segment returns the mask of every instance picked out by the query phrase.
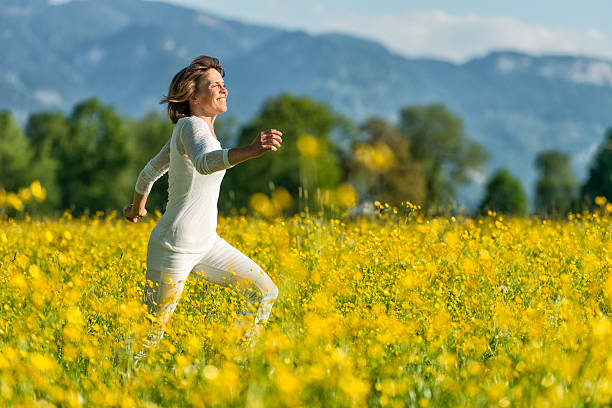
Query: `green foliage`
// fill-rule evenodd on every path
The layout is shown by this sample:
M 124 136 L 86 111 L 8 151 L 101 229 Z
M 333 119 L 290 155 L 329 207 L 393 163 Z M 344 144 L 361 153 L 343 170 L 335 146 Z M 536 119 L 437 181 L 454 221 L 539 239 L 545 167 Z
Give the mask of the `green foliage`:
M 506 169 L 500 169 L 489 180 L 486 187 L 486 193 L 479 207 L 479 213 L 485 213 L 489 210 L 512 215 L 522 215 L 526 214 L 527 198 L 519 180 L 511 175 Z
M 281 186 L 288 190 L 292 196 L 297 197 L 301 186 L 309 195 L 308 199 L 304 199 L 306 203 L 314 204 L 316 188 L 334 188 L 342 177 L 338 156 L 337 146 L 331 137 L 333 131 L 341 125 L 341 118 L 326 105 L 315 101 L 307 97 L 296 97 L 288 94 L 284 94 L 266 101 L 259 115 L 241 129 L 238 145 L 243 146 L 251 143 L 260 132 L 267 129 L 277 129 L 283 133 L 283 144 L 278 152 L 269 152 L 257 159 L 241 163 L 228 172 L 222 187 L 222 193 L 226 209 L 246 207 L 250 196 L 256 192 L 268 193 L 276 187 Z
M 94 97 L 77 105 L 68 119 L 69 137 L 61 139 L 58 158 L 62 164 L 62 169 L 58 174 L 58 181 L 62 187 L 61 204 L 63 208 L 69 208 L 78 213 L 87 210 L 120 210 L 133 193 L 134 177 L 131 164 L 133 158 L 131 154 L 135 149 L 127 127 L 111 107 L 103 105 Z
M 592 206 L 596 196 L 605 196 L 609 202 L 612 201 L 612 128 L 608 130 L 603 142 L 598 151 L 595 155 L 590 169 L 588 178 L 581 189 L 581 195 L 588 206 Z
M 32 155 L 28 141 L 25 135 L 13 118 L 10 112 L 3 110 L 0 114 L 0 188 L 9 191 L 14 191 L 29 184 L 33 179 L 30 167 L 31 163 Z
M 62 156 L 61 147 L 68 144 L 66 139 L 69 134 L 69 127 L 65 116 L 61 113 L 37 113 L 31 115 L 28 119 L 26 127 L 26 134 L 32 147 L 33 161 L 36 165 L 36 169 L 32 170 L 32 177 L 40 181 L 47 191 L 47 196 L 44 202 L 39 205 L 39 210 L 47 212 L 60 207 L 61 195 L 61 189 L 57 179 L 59 173 L 63 171 L 62 164 L 59 158 Z
M 359 127 L 348 118 L 338 114 L 324 104 L 308 98 L 283 94 L 267 100 L 258 116 L 240 128 L 234 117 L 217 118 L 214 131 L 226 147 L 249 145 L 261 131 L 272 128 L 283 131 L 283 144 L 280 150 L 237 165 L 225 176 L 219 204 L 228 212 L 235 208 L 261 207 L 259 213 L 293 212 L 297 210 L 336 206 L 344 208 L 354 204 L 356 199 L 385 202 L 396 206 L 405 201 L 432 207 L 446 204 L 454 198 L 455 188 L 469 180 L 467 173 L 481 164 L 486 156 L 479 146 L 465 137 L 460 120 L 440 105 L 403 108 L 399 127 L 374 116 Z M 117 114 L 112 107 L 93 98 L 77 104 L 69 115 L 56 112 L 35 113 L 28 117 L 25 135 L 7 111 L 0 114 L 0 187 L 13 192 L 35 180 L 39 180 L 47 192 L 47 199 L 36 207 L 37 211 L 56 214 L 66 209 L 76 214 L 100 211 L 120 211 L 131 201 L 136 178 L 148 161 L 155 156 L 171 136 L 174 126 L 163 114 L 151 113 L 137 120 Z M 167 201 L 167 177 L 162 177 L 154 185 L 147 202 L 148 211 L 163 210 Z M 361 196 L 356 198 L 355 188 Z
M 409 137 L 412 157 L 423 164 L 424 169 L 425 197 L 424 207 L 429 210 L 437 211 L 441 207 L 449 205 L 454 198 L 458 187 L 470 182 L 469 171 L 479 170 L 489 156 L 482 147 L 474 141 L 468 139 L 464 132 L 462 120 L 447 110 L 445 106 L 438 104 L 431 105 L 417 106 L 403 108 L 400 112 L 400 120 L 399 129 Z
M 410 149 L 410 142 L 407 136 L 401 133 L 397 126 L 389 123 L 382 118 L 372 117 L 361 128 L 363 136 L 361 142 L 355 142 L 349 156 L 342 160 L 347 164 L 346 169 L 350 183 L 356 187 L 362 197 L 372 201 L 378 200 L 385 203 L 398 206 L 405 200 L 415 204 L 422 205 L 425 199 L 425 190 L 423 168 L 422 164 L 413 160 Z
M 565 215 L 573 209 L 576 192 L 578 185 L 571 168 L 571 161 L 568 155 L 555 150 L 541 152 L 536 159 L 536 167 L 539 173 L 539 177 L 536 184 L 535 199 L 535 207 L 537 212 L 544 215 Z

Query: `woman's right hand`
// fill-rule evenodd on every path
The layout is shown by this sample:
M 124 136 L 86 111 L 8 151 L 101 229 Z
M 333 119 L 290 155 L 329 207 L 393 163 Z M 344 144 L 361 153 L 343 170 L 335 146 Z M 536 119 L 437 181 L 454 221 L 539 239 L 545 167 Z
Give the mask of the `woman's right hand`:
M 133 222 L 137 222 L 139 217 L 144 217 L 147 213 L 146 209 L 142 209 L 138 210 L 134 208 L 133 204 L 130 204 L 129 206 L 124 209 L 124 215 L 128 221 Z
M 274 129 L 271 129 L 260 132 L 259 134 L 253 141 L 250 145 L 252 152 L 253 158 L 259 157 L 269 150 L 276 151 L 280 146 L 282 142 L 282 133 L 279 131 Z

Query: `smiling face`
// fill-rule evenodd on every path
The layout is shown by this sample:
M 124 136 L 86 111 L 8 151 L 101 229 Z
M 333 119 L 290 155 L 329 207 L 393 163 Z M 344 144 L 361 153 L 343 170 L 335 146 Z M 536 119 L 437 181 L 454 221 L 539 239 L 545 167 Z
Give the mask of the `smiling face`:
M 228 92 L 224 85 L 224 81 L 222 75 L 215 69 L 212 68 L 205 71 L 203 75 L 200 76 L 198 83 L 198 88 L 194 95 L 190 101 L 190 104 L 193 104 L 207 116 L 215 116 L 227 111 L 227 101 Z M 196 109 L 192 109 L 193 113 Z

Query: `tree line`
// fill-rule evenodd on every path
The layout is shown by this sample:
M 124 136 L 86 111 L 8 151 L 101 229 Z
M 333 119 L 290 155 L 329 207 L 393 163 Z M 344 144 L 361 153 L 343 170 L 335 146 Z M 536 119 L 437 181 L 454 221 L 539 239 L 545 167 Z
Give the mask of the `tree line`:
M 379 201 L 394 206 L 401 206 L 408 202 L 420 206 L 429 214 L 449 213 L 455 209 L 457 190 L 470 182 L 474 172 L 481 172 L 489 157 L 485 149 L 466 135 L 461 119 L 441 104 L 410 106 L 400 109 L 398 123 L 392 123 L 380 117 L 372 117 L 359 125 L 332 110 L 328 105 L 306 97 L 282 94 L 265 101 L 258 115 L 241 126 L 231 117 L 219 117 L 215 123 L 215 130 L 224 147 L 249 144 L 259 131 L 273 127 L 283 132 L 284 142 L 281 151 L 236 165 L 224 178 L 219 203 L 220 211 L 228 214 L 253 211 L 266 215 L 290 214 L 307 209 L 341 210 L 356 207 L 365 202 Z M 121 115 L 111 107 L 92 97 L 76 105 L 68 115 L 58 112 L 38 112 L 30 115 L 23 130 L 8 111 L 0 112 L 0 195 L 26 187 L 37 181 L 47 190 L 44 202 L 33 200 L 27 205 L 29 212 L 57 215 L 66 210 L 76 215 L 121 209 L 131 201 L 134 185 L 139 172 L 164 144 L 172 133 L 173 125 L 165 116 L 154 112 L 137 119 Z M 535 190 L 535 210 L 539 215 L 560 216 L 592 206 L 595 197 L 612 198 L 612 129 L 595 155 L 587 180 L 581 186 L 572 173 L 569 155 L 557 151 L 540 152 L 535 163 L 539 175 Z M 478 212 L 494 211 L 522 215 L 527 213 L 527 197 L 519 181 L 507 169 L 499 169 L 488 181 Z M 148 201 L 149 211 L 163 211 L 167 198 L 167 175 L 156 182 Z M 0 203 L 10 215 L 11 208 Z

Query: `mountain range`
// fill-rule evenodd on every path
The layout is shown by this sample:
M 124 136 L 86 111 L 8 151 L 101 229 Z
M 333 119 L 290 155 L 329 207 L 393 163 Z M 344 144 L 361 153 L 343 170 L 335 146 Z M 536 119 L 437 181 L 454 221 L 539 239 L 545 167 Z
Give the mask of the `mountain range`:
M 167 91 L 171 77 L 197 55 L 211 55 L 219 58 L 227 73 L 225 80 L 230 90 L 229 111 L 242 123 L 256 114 L 265 99 L 283 92 L 309 96 L 329 104 L 332 108 L 359 123 L 376 114 L 394 122 L 401 107 L 415 104 L 442 103 L 462 119 L 468 136 L 478 141 L 492 154 L 484 174 L 474 174 L 475 184 L 461 192 L 460 201 L 471 207 L 479 200 L 485 178 L 499 167 L 506 167 L 519 178 L 527 192 L 531 195 L 535 177 L 534 158 L 541 150 L 556 149 L 570 154 L 577 178 L 584 179 L 593 155 L 612 123 L 612 61 L 578 56 L 534 55 L 510 51 L 496 51 L 460 64 L 441 60 L 405 57 L 392 52 L 377 42 L 340 33 L 318 35 L 245 23 L 165 3 L 140 0 L 59 1 L 55 0 L 4 0 L 0 12 L 0 109 L 10 109 L 22 124 L 29 113 L 44 110 L 69 111 L 76 102 L 95 95 L 124 114 L 138 117 L 151 110 L 164 111 L 159 101 Z

